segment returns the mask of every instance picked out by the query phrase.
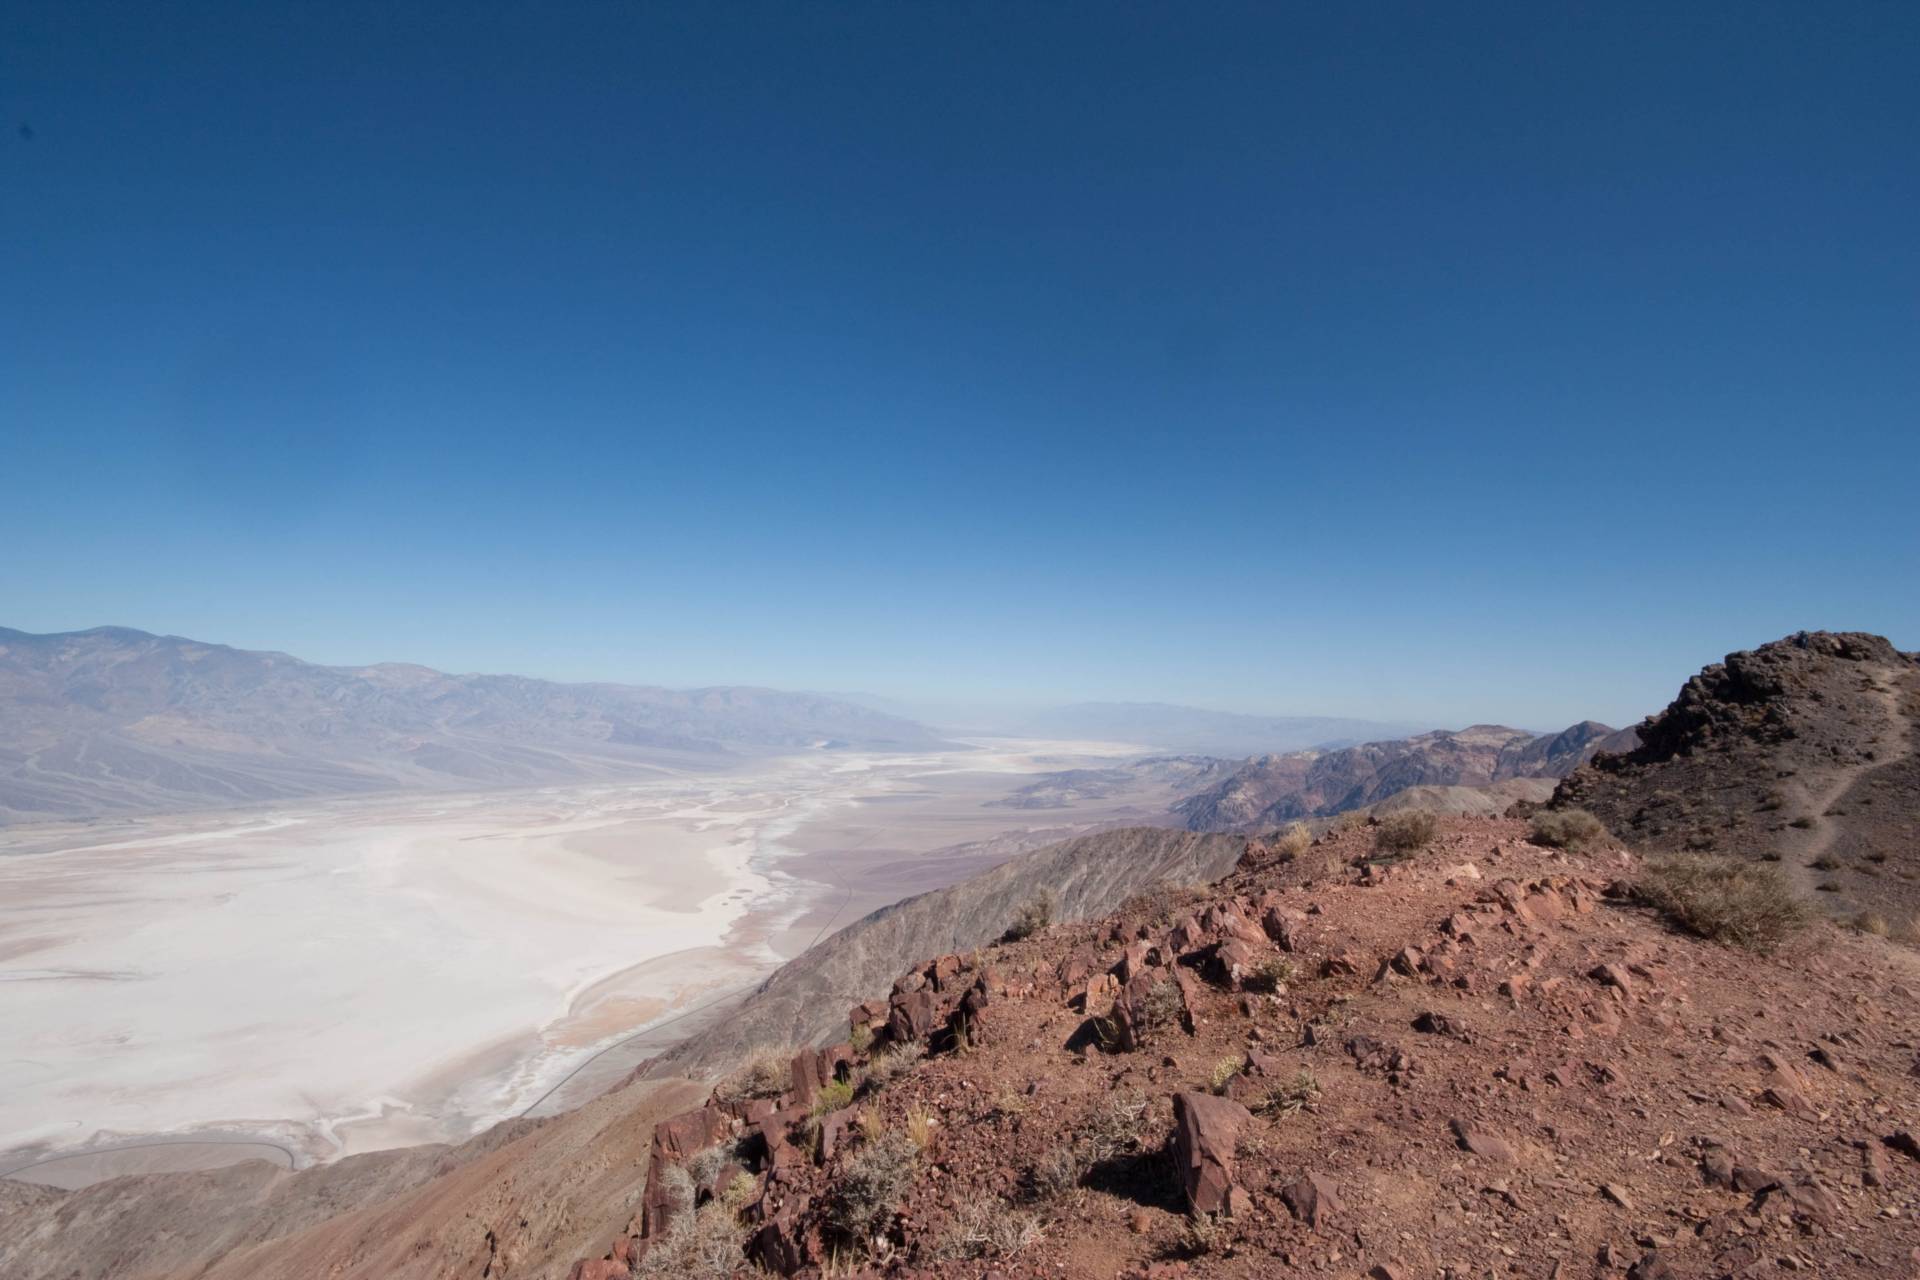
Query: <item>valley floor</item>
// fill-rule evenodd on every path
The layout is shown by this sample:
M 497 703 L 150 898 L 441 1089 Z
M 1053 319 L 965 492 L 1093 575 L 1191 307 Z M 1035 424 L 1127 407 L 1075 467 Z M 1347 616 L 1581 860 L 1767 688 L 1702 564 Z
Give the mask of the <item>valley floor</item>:
M 0 1172 L 70 1187 L 127 1172 L 215 1166 L 254 1156 L 294 1164 L 412 1143 L 458 1140 L 502 1118 L 578 1106 L 825 933 L 899 897 L 950 882 L 1027 848 L 1103 822 L 1162 820 L 1168 798 L 1153 785 L 1053 812 L 988 806 L 1038 773 L 1131 751 L 1108 743 L 977 742 L 968 752 L 884 755 L 826 753 L 758 762 L 731 772 L 512 793 L 389 797 L 95 826 L 19 829 L 0 835 L 0 1023 L 9 1029 L 0 1065 Z

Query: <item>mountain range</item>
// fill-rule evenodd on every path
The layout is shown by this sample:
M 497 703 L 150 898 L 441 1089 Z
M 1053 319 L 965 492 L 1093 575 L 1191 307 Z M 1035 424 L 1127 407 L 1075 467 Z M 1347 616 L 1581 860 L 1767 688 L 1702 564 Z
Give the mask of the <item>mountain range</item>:
M 415 665 L 324 666 L 277 652 L 246 650 L 116 626 L 69 633 L 35 634 L 0 628 L 0 823 L 215 807 L 285 799 L 417 788 L 511 787 L 618 778 L 663 762 L 711 763 L 739 753 L 824 748 L 907 750 L 943 746 L 937 734 L 914 722 L 820 695 L 731 686 L 683 690 L 602 683 L 568 684 L 510 675 L 450 674 Z
M 1331 751 L 1302 751 L 1262 756 L 1251 760 L 1214 785 L 1180 802 L 1174 809 L 1189 829 L 1211 831 L 1270 829 L 1294 820 L 1330 816 L 1375 804 L 1412 787 L 1484 787 L 1515 779 L 1563 776 L 1599 752 L 1627 750 L 1638 741 L 1631 730 L 1619 731 L 1594 721 L 1583 721 L 1558 733 L 1541 735 L 1503 726 L 1477 725 L 1458 731 L 1441 730 L 1398 740 L 1368 743 Z

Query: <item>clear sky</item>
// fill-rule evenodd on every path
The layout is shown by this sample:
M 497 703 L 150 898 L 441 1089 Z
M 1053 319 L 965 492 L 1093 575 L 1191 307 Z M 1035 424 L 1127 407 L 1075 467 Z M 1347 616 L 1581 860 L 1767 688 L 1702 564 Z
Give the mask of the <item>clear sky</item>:
M 1801 627 L 1869 628 L 1920 645 L 1920 4 L 1286 4 L 178 3 L 5 0 L 0 23 L 0 625 L 52 631 L 112 622 L 340 662 L 406 659 L 446 668 L 669 683 L 744 682 L 949 699 L 1153 698 L 1234 709 L 1553 725 L 1588 715 L 1622 723 L 1659 706 L 1701 663 Z

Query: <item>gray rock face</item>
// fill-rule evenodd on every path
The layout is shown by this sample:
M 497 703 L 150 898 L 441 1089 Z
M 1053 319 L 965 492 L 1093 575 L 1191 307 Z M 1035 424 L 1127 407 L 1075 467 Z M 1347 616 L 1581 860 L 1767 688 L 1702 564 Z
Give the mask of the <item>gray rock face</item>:
M 1230 871 L 1246 847 L 1244 838 L 1228 835 L 1205 835 L 1160 828 L 1123 828 L 1076 838 L 1013 859 L 961 883 L 882 908 L 833 935 L 776 971 L 731 1017 L 676 1047 L 647 1068 L 648 1075 L 717 1073 L 758 1049 L 784 1044 L 816 1044 L 846 1035 L 846 1009 L 861 1001 L 885 994 L 896 976 L 929 957 L 969 951 L 1000 938 L 1019 907 L 1045 890 L 1056 895 L 1055 921 L 1079 920 L 1108 914 L 1130 895 L 1157 885 L 1210 881 Z

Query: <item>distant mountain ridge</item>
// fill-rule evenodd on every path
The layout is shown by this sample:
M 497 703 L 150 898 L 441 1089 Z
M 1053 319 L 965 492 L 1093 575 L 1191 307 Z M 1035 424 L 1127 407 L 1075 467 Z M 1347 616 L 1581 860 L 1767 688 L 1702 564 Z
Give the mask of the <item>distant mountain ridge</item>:
M 1619 731 L 1595 721 L 1584 721 L 1556 734 L 1538 735 L 1505 726 L 1477 725 L 1458 731 L 1441 730 L 1393 741 L 1368 743 L 1332 751 L 1306 751 L 1263 756 L 1249 761 L 1221 782 L 1180 802 L 1174 810 L 1188 829 L 1208 831 L 1262 830 L 1300 819 L 1329 816 L 1371 805 L 1413 787 L 1482 787 L 1512 779 L 1562 777 L 1599 752 L 1627 750 L 1638 741 L 1631 730 Z
M 565 684 L 512 675 L 454 675 L 407 663 L 331 668 L 272 651 L 252 651 L 118 627 L 42 635 L 0 628 L 0 823 L 99 816 L 401 789 L 536 785 L 622 776 L 664 760 L 711 760 L 739 752 L 845 747 L 879 750 L 922 749 L 941 745 L 935 734 L 919 724 L 832 698 L 742 686 L 682 690 L 603 683 Z
M 1066 705 L 1017 717 L 1011 728 L 1030 736 L 1138 742 L 1174 753 L 1234 757 L 1311 748 L 1327 748 L 1390 739 L 1416 733 L 1431 726 L 1335 717 L 1258 715 L 1223 712 L 1160 702 L 1089 702 Z

